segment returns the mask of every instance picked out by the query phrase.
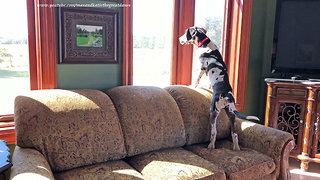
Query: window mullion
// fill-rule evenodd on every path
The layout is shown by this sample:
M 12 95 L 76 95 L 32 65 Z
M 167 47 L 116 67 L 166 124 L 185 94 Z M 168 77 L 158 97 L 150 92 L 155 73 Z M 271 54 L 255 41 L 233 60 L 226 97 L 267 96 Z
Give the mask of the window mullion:
M 56 68 L 56 52 L 55 21 L 54 6 L 48 7 L 42 7 L 38 6 L 40 0 L 27 0 L 28 14 L 28 35 L 29 51 L 30 73 L 30 86 L 32 90 L 41 89 L 53 89 L 57 87 Z M 41 3 L 49 4 L 53 5 L 54 4 L 53 0 L 42 0 Z
M 194 25 L 195 0 L 175 0 L 174 9 L 174 22 L 172 48 L 172 61 L 171 80 L 171 84 L 190 85 L 191 83 L 192 68 L 193 46 L 181 46 L 178 40 L 180 35 L 184 34 L 185 30 L 190 27 Z

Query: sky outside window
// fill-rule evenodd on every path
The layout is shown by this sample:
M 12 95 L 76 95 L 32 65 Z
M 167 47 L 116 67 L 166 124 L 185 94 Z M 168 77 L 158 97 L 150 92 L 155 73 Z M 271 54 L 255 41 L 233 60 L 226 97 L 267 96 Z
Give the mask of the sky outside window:
M 0 31 L 0 89 L 0 115 L 13 114 L 14 102 L 15 96 L 24 93 L 30 89 L 29 68 L 28 45 L 28 40 L 27 15 L 26 0 L 0 0 L 0 22 L 1 26 Z
M 172 44 L 173 20 L 173 0 L 134 0 L 133 3 L 133 85 L 147 85 L 164 87 L 170 85 L 171 58 Z
M 195 13 L 195 26 L 202 27 L 206 29 L 207 31 L 206 35 L 214 42 L 212 43 L 216 44 L 219 49 L 221 53 L 223 28 L 224 14 L 225 0 L 196 0 Z M 202 51 L 198 51 L 198 48 L 194 46 L 193 66 L 192 79 L 192 83 L 193 85 L 196 81 L 200 72 L 200 66 L 199 56 L 201 52 Z M 209 78 L 204 75 L 201 80 L 199 86 L 206 87 L 204 88 L 209 88 Z

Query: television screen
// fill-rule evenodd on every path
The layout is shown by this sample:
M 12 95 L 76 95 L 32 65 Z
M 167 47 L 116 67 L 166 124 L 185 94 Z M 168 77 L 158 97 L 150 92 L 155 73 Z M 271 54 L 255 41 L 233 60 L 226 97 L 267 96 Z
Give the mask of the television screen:
M 274 37 L 274 43 L 272 69 L 276 71 L 284 72 L 288 71 L 305 70 L 303 71 L 314 70 L 320 70 L 320 0 L 278 0 L 277 3 L 276 19 Z

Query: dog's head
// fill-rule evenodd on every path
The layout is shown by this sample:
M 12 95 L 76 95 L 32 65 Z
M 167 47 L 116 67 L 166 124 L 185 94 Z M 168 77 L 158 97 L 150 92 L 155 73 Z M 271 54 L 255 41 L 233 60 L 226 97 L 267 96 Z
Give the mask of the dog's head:
M 199 47 L 206 47 L 210 40 L 206 35 L 206 30 L 202 28 L 194 26 L 187 29 L 184 35 L 183 35 L 179 38 L 180 44 L 184 45 L 185 44 L 193 44 Z

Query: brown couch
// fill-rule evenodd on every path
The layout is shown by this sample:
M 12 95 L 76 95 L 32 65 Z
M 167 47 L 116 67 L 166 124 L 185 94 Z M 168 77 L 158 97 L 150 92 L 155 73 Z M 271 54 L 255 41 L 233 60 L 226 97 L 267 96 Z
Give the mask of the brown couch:
M 238 119 L 236 121 L 236 128 L 239 135 L 239 143 L 242 151 L 232 151 L 232 144 L 230 140 L 230 124 L 223 110 L 217 121 L 217 149 L 206 149 L 210 134 L 209 112 L 211 97 L 211 93 L 205 90 L 191 88 L 183 86 L 171 86 L 163 89 L 155 87 L 127 86 L 121 86 L 109 90 L 105 93 L 97 90 L 48 90 L 34 91 L 26 95 L 17 97 L 15 101 L 15 120 L 17 140 L 17 145 L 13 155 L 13 166 L 11 170 L 11 179 L 84 179 L 89 180 L 112 179 L 237 179 L 287 179 L 290 174 L 288 170 L 288 154 L 293 146 L 293 136 L 287 133 L 250 122 Z

